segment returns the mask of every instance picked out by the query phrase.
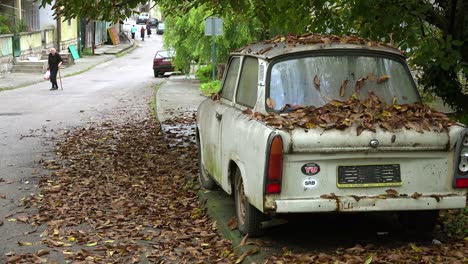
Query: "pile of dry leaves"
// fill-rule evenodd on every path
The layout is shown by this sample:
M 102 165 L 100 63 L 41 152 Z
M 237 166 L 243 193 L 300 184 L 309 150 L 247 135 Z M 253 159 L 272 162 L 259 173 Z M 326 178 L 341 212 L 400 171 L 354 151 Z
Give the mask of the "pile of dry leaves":
M 291 130 L 295 128 L 300 128 L 313 129 L 319 127 L 325 129 L 333 129 L 344 130 L 350 127 L 356 127 L 357 135 L 359 135 L 365 130 L 376 132 L 377 127 L 392 132 L 401 128 L 412 129 L 421 133 L 425 131 L 445 131 L 456 122 L 449 119 L 445 114 L 438 112 L 423 104 L 406 104 L 400 105 L 396 104 L 388 105 L 381 101 L 375 94 L 371 92 L 366 100 L 360 100 L 355 94 L 346 101 L 333 100 L 322 107 L 286 105 L 277 113 L 271 113 L 265 114 L 254 112 L 250 109 L 246 109 L 244 113 L 275 128 Z
M 215 226 L 206 215 L 196 195 L 196 177 L 198 173 L 195 146 L 191 136 L 176 136 L 177 126 L 165 135 L 161 130 L 160 125 L 148 115 L 139 119 L 134 117 L 124 122 L 106 122 L 80 129 L 66 135 L 64 140 L 57 145 L 57 160 L 45 162 L 44 166 L 56 170 L 51 177 L 44 178 L 41 184 L 42 190 L 40 196 L 25 198 L 25 204 L 38 206 L 39 214 L 28 218 L 30 224 L 46 224 L 47 228 L 41 235 L 43 243 L 55 251 L 59 251 L 66 259 L 91 263 L 136 263 L 144 259 L 158 263 L 203 263 L 230 262 L 234 255 L 231 250 L 231 243 L 218 235 Z M 39 262 L 47 256 L 33 254 L 19 256 L 11 256 L 12 260 L 32 263 Z M 186 123 L 193 123 L 195 119 L 191 116 L 184 119 Z
M 263 54 L 267 52 L 276 47 L 279 43 L 284 43 L 289 46 L 305 45 L 320 44 L 330 44 L 332 43 L 349 44 L 365 45 L 371 47 L 384 47 L 391 48 L 401 53 L 403 52 L 393 46 L 393 43 L 385 43 L 362 38 L 357 36 L 351 35 L 341 35 L 343 36 L 321 34 L 313 33 L 304 33 L 306 34 L 296 35 L 291 34 L 287 35 L 279 35 L 271 39 L 260 42 L 263 44 L 270 44 L 272 45 L 254 53 L 257 54 Z M 253 51 L 251 49 L 248 45 L 247 47 L 236 50 L 239 52 L 245 52 L 249 53 Z

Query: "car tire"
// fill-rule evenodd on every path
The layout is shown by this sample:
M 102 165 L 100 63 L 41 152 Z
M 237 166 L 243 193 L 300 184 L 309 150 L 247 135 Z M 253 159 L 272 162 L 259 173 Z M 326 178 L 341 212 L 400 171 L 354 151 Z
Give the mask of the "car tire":
M 420 234 L 425 234 L 430 233 L 433 231 L 439 217 L 439 210 L 426 210 L 422 211 L 403 211 L 398 213 L 398 219 L 401 226 L 403 227 L 404 231 L 417 233 Z
M 216 182 L 215 182 L 211 176 L 205 168 L 202 161 L 201 154 L 201 150 L 200 141 L 198 137 L 197 137 L 198 157 L 198 161 L 199 173 L 198 178 L 200 186 L 205 189 L 210 190 L 215 190 L 217 186 Z
M 156 70 L 154 70 L 154 77 L 157 77 L 155 78 L 159 77 L 159 72 Z
M 236 215 L 237 219 L 238 229 L 240 233 L 244 235 L 248 234 L 250 238 L 258 237 L 263 235 L 264 231 L 261 227 L 261 222 L 265 220 L 265 215 L 247 201 L 247 197 L 245 195 L 243 182 L 241 174 L 239 169 L 237 169 L 235 175 L 234 179 L 235 183 L 234 190 Z

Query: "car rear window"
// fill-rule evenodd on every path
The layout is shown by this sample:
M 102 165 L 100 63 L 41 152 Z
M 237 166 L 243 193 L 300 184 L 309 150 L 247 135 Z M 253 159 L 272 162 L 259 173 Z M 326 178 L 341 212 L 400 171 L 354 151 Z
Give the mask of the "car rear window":
M 155 58 L 173 58 L 174 56 L 174 52 L 172 51 L 160 51 L 156 53 Z
M 395 99 L 400 104 L 408 104 L 420 101 L 410 73 L 402 62 L 392 59 L 378 56 L 350 55 L 346 52 L 333 56 L 318 56 L 295 58 L 278 62 L 272 66 L 269 89 L 270 99 L 274 100 L 275 104 L 274 110 L 280 110 L 285 104 L 313 106 L 322 106 L 333 99 L 340 100 L 346 100 L 355 92 L 363 99 L 367 97 L 369 92 L 373 92 L 390 105 Z

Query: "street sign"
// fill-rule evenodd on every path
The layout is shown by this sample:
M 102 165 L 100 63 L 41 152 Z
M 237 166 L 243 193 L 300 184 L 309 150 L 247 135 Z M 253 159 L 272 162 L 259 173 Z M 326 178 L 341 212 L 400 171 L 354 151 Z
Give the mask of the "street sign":
M 218 36 L 223 34 L 223 21 L 221 18 L 213 17 L 209 17 L 205 19 L 205 35 L 208 36 Z

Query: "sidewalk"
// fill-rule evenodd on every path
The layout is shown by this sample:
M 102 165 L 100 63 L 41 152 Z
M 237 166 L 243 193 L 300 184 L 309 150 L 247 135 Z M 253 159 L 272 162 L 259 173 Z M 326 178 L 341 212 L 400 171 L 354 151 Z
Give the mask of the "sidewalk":
M 112 45 L 103 45 L 95 50 L 95 56 L 86 56 L 76 60 L 74 65 L 65 66 L 60 69 L 61 78 L 82 73 L 100 64 L 113 59 L 117 56 L 135 47 L 132 42 L 114 46 Z M 43 77 L 44 73 L 7 73 L 3 74 L 0 74 L 0 91 L 22 87 L 40 82 L 44 82 Z

